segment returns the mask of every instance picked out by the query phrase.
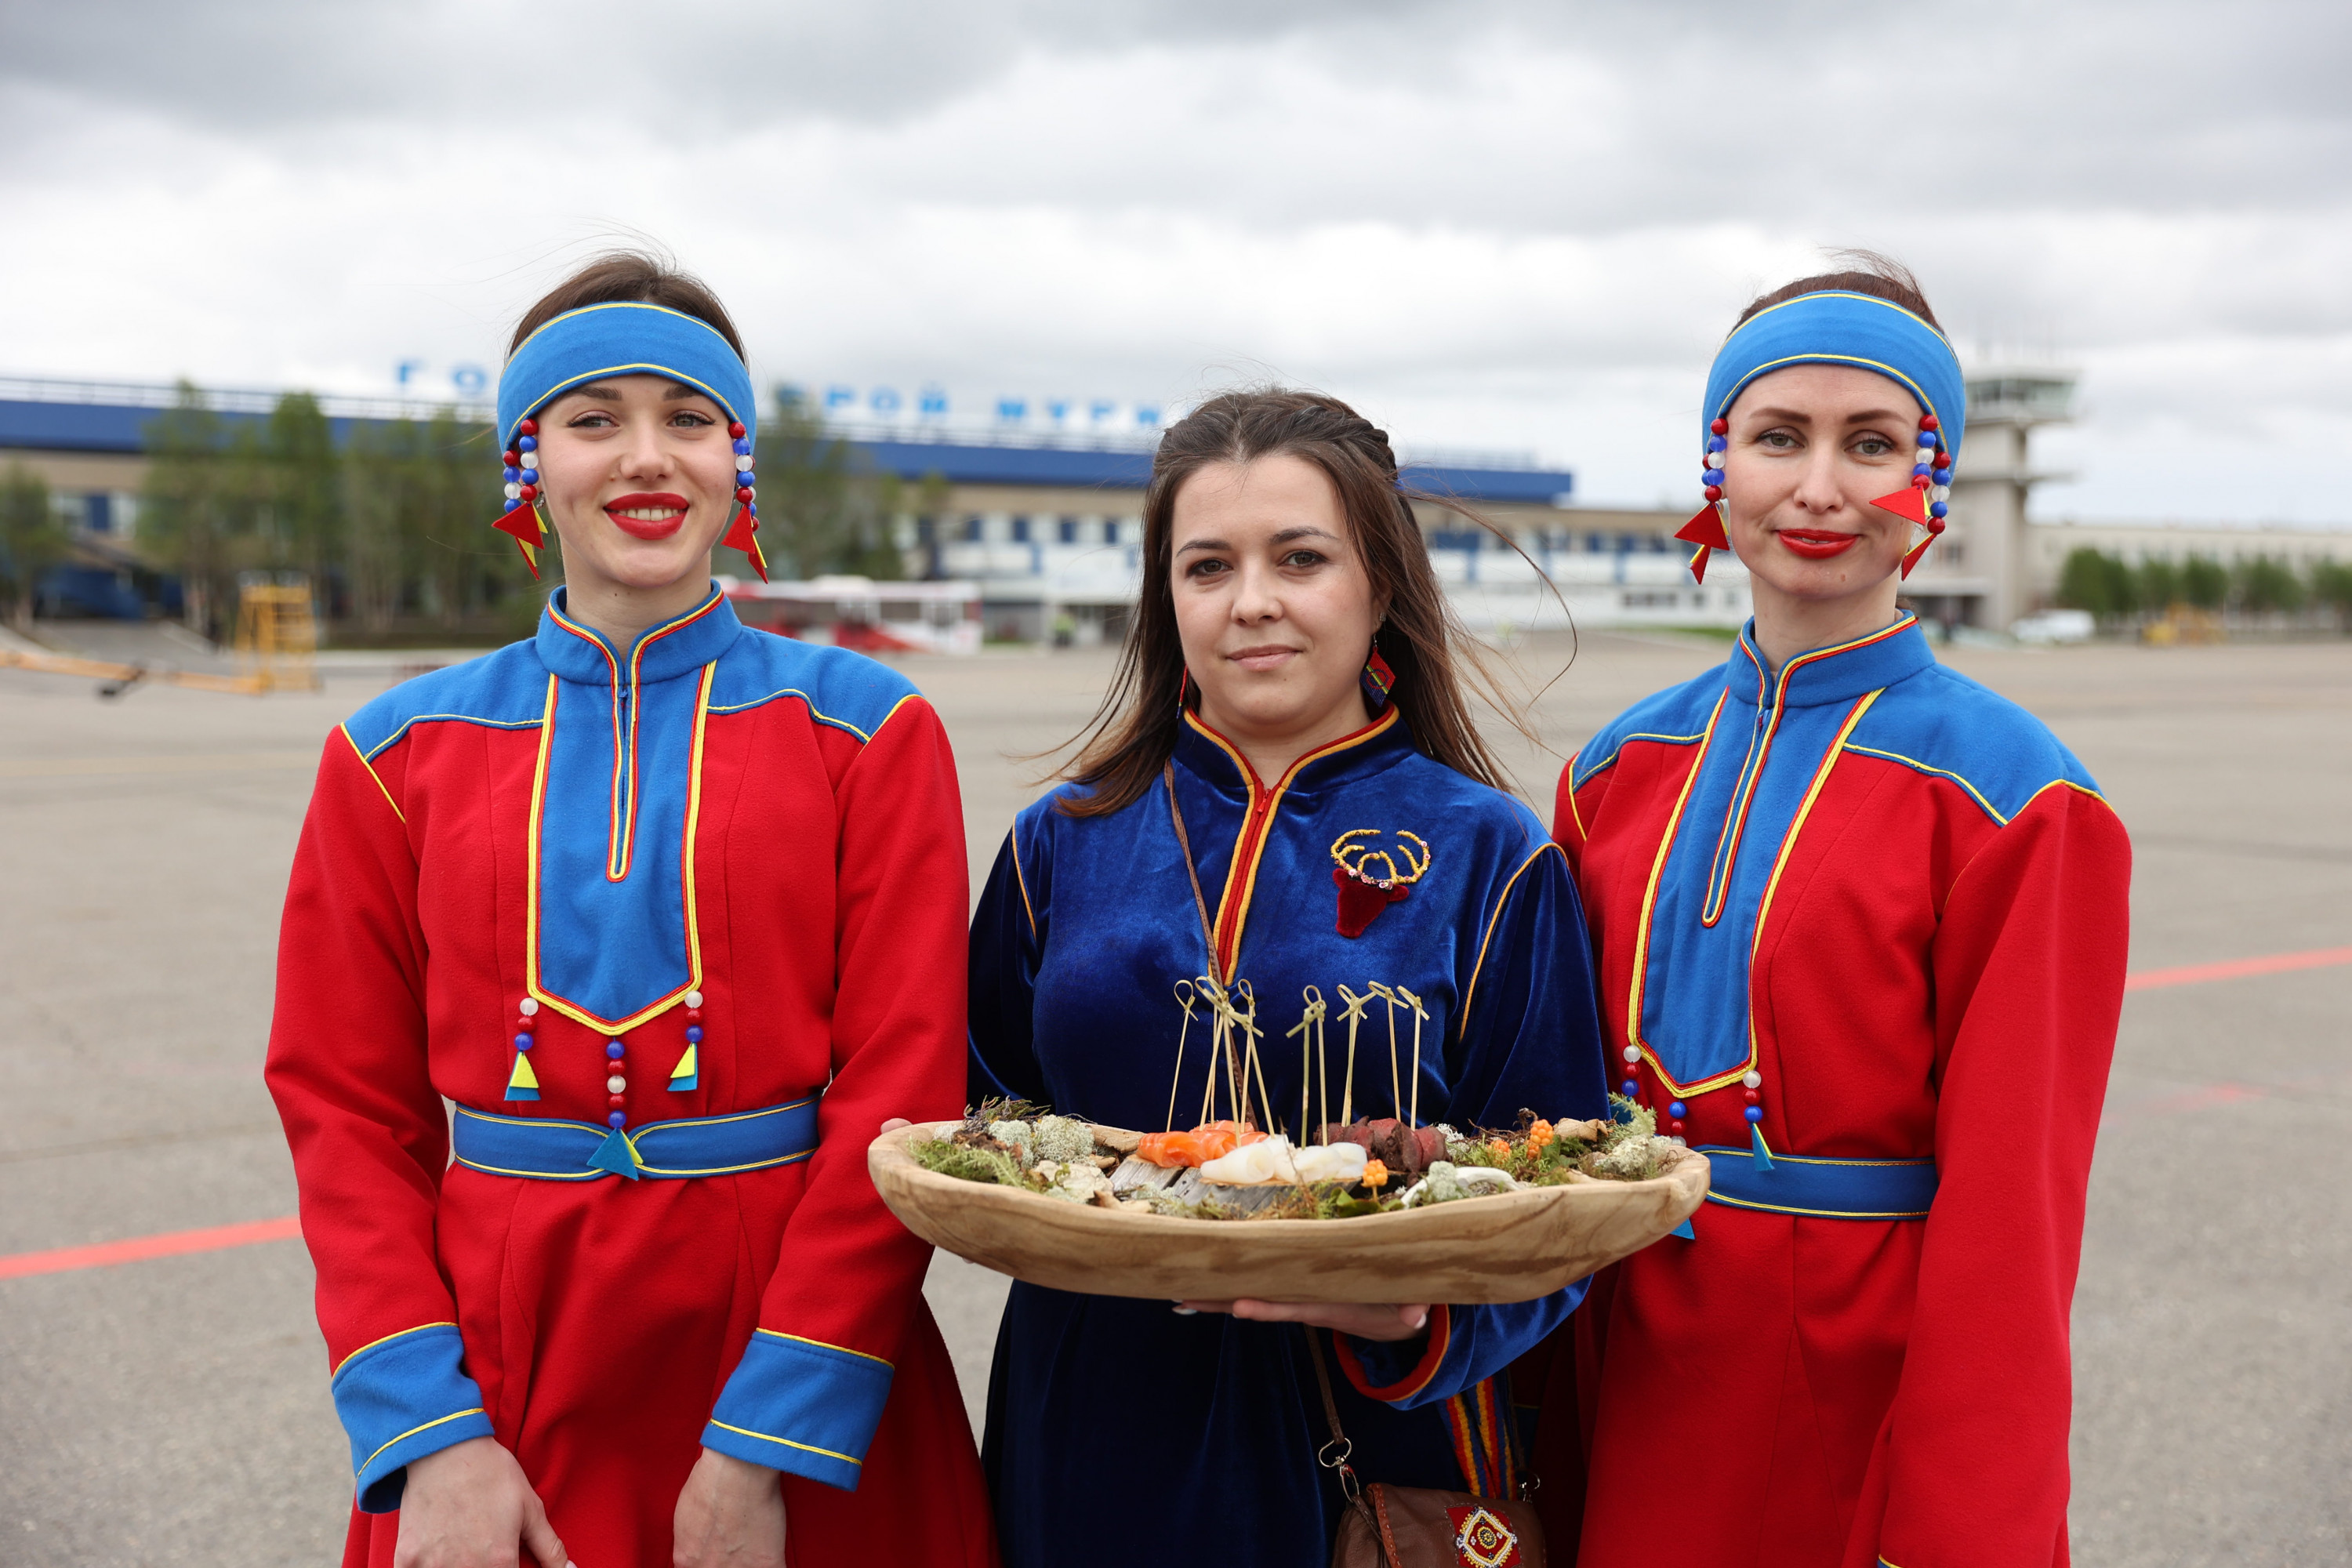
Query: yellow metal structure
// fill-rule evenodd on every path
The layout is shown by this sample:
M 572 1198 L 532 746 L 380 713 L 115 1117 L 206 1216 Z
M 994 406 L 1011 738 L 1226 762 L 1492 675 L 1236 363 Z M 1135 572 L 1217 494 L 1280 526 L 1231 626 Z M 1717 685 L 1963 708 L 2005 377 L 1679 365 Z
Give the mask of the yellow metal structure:
M 165 666 L 118 662 L 0 648 L 0 667 L 100 679 L 101 695 L 113 696 L 138 683 L 152 682 L 232 694 L 259 695 L 278 690 L 316 690 L 321 686 L 316 669 L 317 626 L 308 583 L 299 580 L 289 583 L 251 583 L 242 585 L 234 649 L 238 673 L 229 676 L 175 669 Z

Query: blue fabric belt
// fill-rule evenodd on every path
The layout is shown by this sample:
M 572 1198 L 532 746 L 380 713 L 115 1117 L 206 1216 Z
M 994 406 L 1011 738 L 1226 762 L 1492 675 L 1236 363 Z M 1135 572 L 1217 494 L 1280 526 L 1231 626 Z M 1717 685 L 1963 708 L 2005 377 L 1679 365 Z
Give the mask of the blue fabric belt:
M 452 1128 L 456 1162 L 485 1173 L 548 1181 L 593 1181 L 605 1177 L 681 1179 L 723 1175 L 789 1163 L 809 1157 L 818 1145 L 817 1094 L 788 1103 L 730 1115 L 662 1121 L 620 1131 L 584 1122 L 499 1115 L 457 1106 Z
M 1934 1160 L 1828 1160 L 1772 1153 L 1768 1165 L 1757 1160 L 1749 1148 L 1699 1146 L 1711 1163 L 1710 1203 L 1812 1217 L 1877 1220 L 1925 1218 L 1937 1189 L 1937 1173 Z

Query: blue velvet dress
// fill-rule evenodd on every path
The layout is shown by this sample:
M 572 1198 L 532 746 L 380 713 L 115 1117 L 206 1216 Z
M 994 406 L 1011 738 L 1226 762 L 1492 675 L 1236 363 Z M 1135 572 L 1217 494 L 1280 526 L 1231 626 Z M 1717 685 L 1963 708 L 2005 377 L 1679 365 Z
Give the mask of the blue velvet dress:
M 1021 813 L 993 869 L 972 927 L 971 1095 L 1016 1095 L 1104 1123 L 1155 1131 L 1196 1121 L 1205 1094 L 1209 1008 L 1186 1031 L 1176 984 L 1206 975 L 1255 994 L 1265 1096 L 1278 1123 L 1299 1124 L 1305 988 L 1326 1000 L 1322 1058 L 1332 1121 L 1342 1109 L 1348 1031 L 1341 989 L 1370 999 L 1358 1025 L 1351 1108 L 1361 1118 L 1413 1110 L 1412 1009 L 1368 991 L 1374 981 L 1420 1002 L 1419 1120 L 1464 1129 L 1512 1126 L 1524 1108 L 1553 1120 L 1605 1114 L 1604 1064 L 1583 915 L 1562 855 L 1526 806 L 1426 757 L 1391 706 L 1364 730 L 1311 752 L 1266 788 L 1234 748 L 1189 714 L 1170 772 L 1199 882 L 1198 903 L 1163 783 L 1114 815 L 1077 818 L 1053 808 L 1070 785 Z M 1314 1568 L 1327 1563 L 1342 1503 L 1316 1454 L 1327 1437 L 1304 1333 L 1296 1326 L 1175 1314 L 1167 1302 L 1061 1292 L 1014 1283 L 999 1333 L 983 1449 L 1009 1568 L 1091 1568 L 1118 1560 Z M 1512 1407 L 1499 1374 L 1574 1310 L 1581 1284 L 1521 1305 L 1436 1308 L 1426 1335 L 1391 1345 L 1332 1336 L 1332 1382 L 1364 1479 L 1506 1496 L 1515 1469 Z M 1341 934 L 1333 847 L 1376 878 L 1422 871 L 1401 898 L 1355 889 L 1355 913 L 1379 904 L 1358 936 Z M 1221 1071 L 1216 1114 L 1233 1114 Z

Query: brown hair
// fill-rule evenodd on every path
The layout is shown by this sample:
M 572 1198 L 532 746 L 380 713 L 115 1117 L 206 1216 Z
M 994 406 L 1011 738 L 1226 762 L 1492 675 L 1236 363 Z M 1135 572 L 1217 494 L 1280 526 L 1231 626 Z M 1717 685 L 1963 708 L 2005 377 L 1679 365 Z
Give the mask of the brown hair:
M 644 302 L 660 305 L 703 321 L 725 338 L 740 358 L 745 357 L 741 340 L 730 318 L 711 289 L 700 279 L 646 252 L 620 248 L 596 256 L 538 300 L 520 319 L 508 350 L 510 356 L 532 332 L 558 315 L 589 305 L 619 302 Z
M 1480 783 L 1507 789 L 1502 772 L 1471 721 L 1461 686 L 1465 672 L 1487 703 L 1524 731 L 1524 721 L 1502 691 L 1436 579 L 1412 506 L 1414 500 L 1437 503 L 1492 529 L 1454 503 L 1403 489 L 1387 435 L 1336 399 L 1299 390 L 1267 389 L 1228 393 L 1211 399 L 1166 431 L 1158 447 L 1143 505 L 1142 582 L 1134 620 L 1103 703 L 1075 741 L 1082 749 L 1062 775 L 1088 787 L 1090 794 L 1061 799 L 1059 808 L 1070 816 L 1108 816 L 1144 795 L 1172 753 L 1181 721 L 1181 695 L 1185 668 L 1171 584 L 1173 507 L 1181 486 L 1202 467 L 1287 454 L 1321 468 L 1336 489 L 1375 599 L 1388 610 L 1371 642 L 1396 674 L 1391 699 L 1421 752 Z
M 1796 279 L 1757 298 L 1744 309 L 1734 326 L 1746 321 L 1761 310 L 1805 294 L 1830 291 L 1855 292 L 1882 299 L 1903 307 L 1941 331 L 1940 325 L 1927 300 L 1916 278 L 1906 266 L 1875 252 L 1861 249 L 1842 249 L 1828 253 L 1832 260 L 1847 263 L 1846 268 Z

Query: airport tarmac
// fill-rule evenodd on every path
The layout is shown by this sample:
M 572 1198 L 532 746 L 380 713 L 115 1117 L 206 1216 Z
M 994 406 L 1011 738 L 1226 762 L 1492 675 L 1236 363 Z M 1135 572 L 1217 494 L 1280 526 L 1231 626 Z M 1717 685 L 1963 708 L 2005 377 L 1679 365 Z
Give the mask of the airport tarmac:
M 383 665 L 337 665 L 322 693 L 249 699 L 152 688 L 101 703 L 84 681 L 0 670 L 0 1257 L 287 1215 L 295 1208 L 290 1167 L 258 1074 L 270 1013 L 278 909 L 316 756 L 329 727 L 390 682 Z M 2352 1563 L 2352 964 L 2137 989 L 2127 998 L 2092 1188 L 2075 1327 L 2074 1561 L 2105 1567 Z M 299 1242 L 292 1239 L 0 1280 L 0 1565 L 308 1565 L 339 1555 L 351 1486 Z M 2133 972 L 2352 945 L 2352 642 L 2266 646 L 1948 650 L 1948 661 L 2041 714 L 2089 766 L 2134 834 Z M 1110 665 L 1104 652 L 907 661 L 946 720 L 960 758 L 975 888 L 1047 763 L 1022 759 L 1072 734 L 1094 709 Z M 1505 754 L 1547 818 L 1560 757 L 1626 702 L 1719 660 L 1725 645 L 1704 637 L 1593 636 L 1534 708 L 1542 748 L 1510 739 Z M 943 1258 L 928 1286 L 977 1409 L 1003 1281 Z M 1533 639 L 1517 655 L 1539 684 L 1567 658 L 1566 640 Z

